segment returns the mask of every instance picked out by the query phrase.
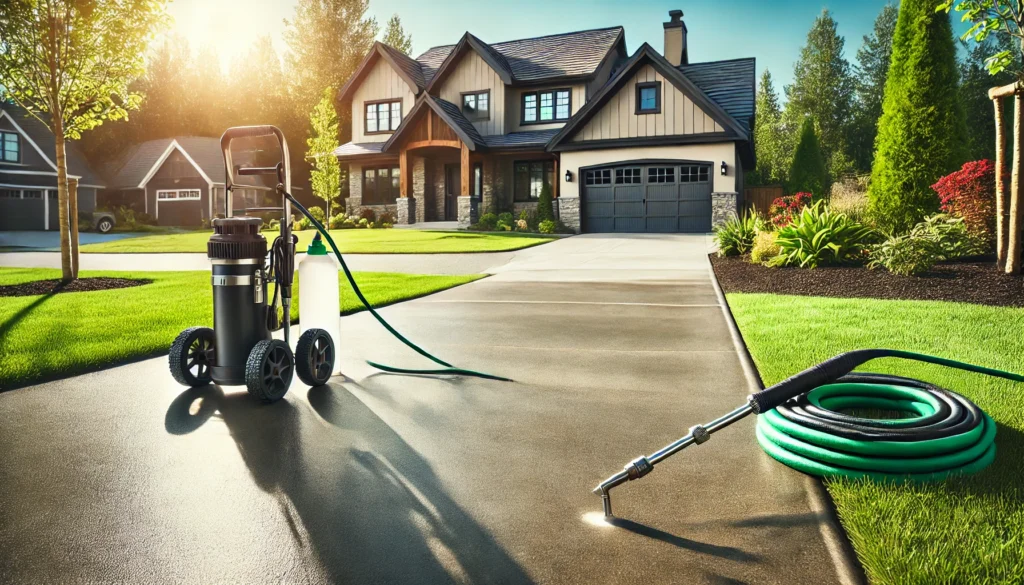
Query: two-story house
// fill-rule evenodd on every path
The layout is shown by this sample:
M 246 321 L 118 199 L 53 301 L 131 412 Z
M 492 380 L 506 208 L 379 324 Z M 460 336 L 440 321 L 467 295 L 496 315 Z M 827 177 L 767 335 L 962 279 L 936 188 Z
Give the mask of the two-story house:
M 755 59 L 689 63 L 684 13 L 675 9 L 664 26 L 664 55 L 645 43 L 628 56 L 622 26 L 489 44 L 467 32 L 456 45 L 433 47 L 415 59 L 377 42 L 339 93 L 338 100 L 352 111 L 352 140 L 334 152 L 350 170 L 349 213 L 365 208 L 396 210 L 398 223 L 455 220 L 466 227 L 484 212 L 518 211 L 535 206 L 543 186 L 551 188 L 560 220 L 578 232 L 705 232 L 739 208 L 743 169 L 754 167 L 754 155 L 750 136 L 754 113 Z

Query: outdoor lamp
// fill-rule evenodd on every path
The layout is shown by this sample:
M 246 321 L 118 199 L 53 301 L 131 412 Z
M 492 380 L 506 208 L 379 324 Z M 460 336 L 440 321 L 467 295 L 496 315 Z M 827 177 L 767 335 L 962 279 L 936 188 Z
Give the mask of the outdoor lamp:
M 728 166 L 726 162 L 722 161 L 720 169 L 720 172 L 722 176 L 726 176 L 728 171 Z
M 570 170 L 566 170 L 565 177 L 565 181 L 569 183 L 573 182 L 572 181 L 573 175 L 571 171 Z

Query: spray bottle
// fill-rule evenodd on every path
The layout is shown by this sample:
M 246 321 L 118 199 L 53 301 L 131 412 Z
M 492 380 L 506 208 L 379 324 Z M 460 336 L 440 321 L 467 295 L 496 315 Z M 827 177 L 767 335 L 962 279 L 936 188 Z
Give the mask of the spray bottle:
M 299 317 L 301 332 L 316 328 L 325 330 L 331 335 L 337 352 L 341 352 L 340 327 L 340 293 L 337 261 L 328 252 L 318 232 L 308 248 L 306 255 L 299 263 L 298 269 L 299 283 Z M 339 359 L 335 359 L 334 374 L 340 373 Z

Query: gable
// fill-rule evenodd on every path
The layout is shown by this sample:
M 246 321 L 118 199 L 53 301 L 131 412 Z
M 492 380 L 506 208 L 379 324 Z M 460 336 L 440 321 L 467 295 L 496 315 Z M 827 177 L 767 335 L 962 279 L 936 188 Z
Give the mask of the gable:
M 460 107 L 462 103 L 462 94 L 466 92 L 490 91 L 489 119 L 474 121 L 473 125 L 483 135 L 505 134 L 505 85 L 501 77 L 481 56 L 476 50 L 467 50 L 452 67 L 436 90 L 439 97 Z
M 19 137 L 19 149 L 21 160 L 18 166 L 0 161 L 0 172 L 7 169 L 30 170 L 44 172 L 55 172 L 54 167 L 49 160 L 45 159 L 40 154 L 27 138 L 24 132 L 17 127 L 8 116 L 0 116 L 0 131 L 17 134 Z
M 171 152 L 151 179 L 171 179 L 194 178 L 202 178 L 197 169 L 184 156 L 179 150 L 176 149 Z
M 401 99 L 403 116 L 409 112 L 415 103 L 415 95 L 412 89 L 402 76 L 384 59 L 378 59 L 352 94 L 352 118 L 353 122 L 352 141 L 357 143 L 370 142 L 384 142 L 389 138 L 390 134 L 366 134 L 364 126 L 364 103 L 379 100 Z
M 723 133 L 725 129 L 720 121 L 716 120 L 697 104 L 692 97 L 683 91 L 648 63 L 644 65 L 614 93 L 580 130 L 571 138 L 571 142 L 628 138 L 639 138 L 661 136 L 676 136 Z M 636 114 L 636 83 L 659 82 L 661 92 L 661 111 L 656 114 Z

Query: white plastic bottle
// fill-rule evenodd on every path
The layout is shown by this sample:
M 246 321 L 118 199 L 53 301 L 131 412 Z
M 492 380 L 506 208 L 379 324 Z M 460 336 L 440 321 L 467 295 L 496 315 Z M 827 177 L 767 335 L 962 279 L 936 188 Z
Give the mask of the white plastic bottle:
M 299 262 L 298 268 L 299 290 L 299 322 L 301 330 L 300 334 L 310 329 L 317 328 L 327 331 L 331 336 L 335 346 L 335 366 L 333 374 L 340 374 L 340 360 L 338 356 L 341 348 L 340 325 L 340 293 L 338 272 L 339 268 L 334 258 L 330 256 L 318 233 L 307 250 L 306 256 Z

